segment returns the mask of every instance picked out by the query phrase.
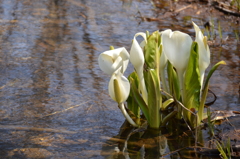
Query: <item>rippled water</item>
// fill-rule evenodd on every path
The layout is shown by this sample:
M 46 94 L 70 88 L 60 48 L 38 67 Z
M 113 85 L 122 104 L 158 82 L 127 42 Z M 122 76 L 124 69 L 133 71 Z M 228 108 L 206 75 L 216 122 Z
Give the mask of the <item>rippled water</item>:
M 97 61 L 98 55 L 112 45 L 116 47 L 125 46 L 128 50 L 135 32 L 161 30 L 169 28 L 173 30 L 180 30 L 188 33 L 193 36 L 195 34 L 191 23 L 191 19 L 203 28 L 203 24 L 212 19 L 215 23 L 215 33 L 218 38 L 217 21 L 220 21 L 223 32 L 223 38 L 228 39 L 221 44 L 219 38 L 211 39 L 210 47 L 212 54 L 212 64 L 224 59 L 227 63 L 227 67 L 222 65 L 211 80 L 210 88 L 219 97 L 212 107 L 215 109 L 240 111 L 239 96 L 239 54 L 240 46 L 236 39 L 235 33 L 239 35 L 239 17 L 226 16 L 222 13 L 207 7 L 207 4 L 192 4 L 181 2 L 170 4 L 168 0 L 160 2 L 155 6 L 148 1 L 142 0 L 43 0 L 1 0 L 0 7 L 0 130 L 0 155 L 4 158 L 103 158 L 111 153 L 113 145 L 108 145 L 110 149 L 105 150 L 104 143 L 117 134 L 124 120 L 115 102 L 108 96 L 107 85 L 109 77 L 99 69 Z M 173 8 L 176 12 L 170 12 Z

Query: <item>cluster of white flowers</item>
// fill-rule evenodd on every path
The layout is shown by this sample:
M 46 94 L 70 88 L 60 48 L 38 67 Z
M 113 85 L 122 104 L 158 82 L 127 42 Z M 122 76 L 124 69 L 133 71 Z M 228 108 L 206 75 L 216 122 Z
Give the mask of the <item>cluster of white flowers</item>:
M 144 56 L 143 49 L 146 43 L 147 43 L 146 34 L 142 32 L 135 34 L 133 39 L 132 46 L 129 54 L 127 50 L 123 47 L 101 53 L 98 60 L 101 70 L 111 76 L 109 84 L 109 94 L 113 100 L 119 103 L 125 102 L 128 97 L 130 90 L 130 85 L 127 79 L 123 74 L 125 71 L 130 60 L 134 67 L 137 73 L 140 80 L 140 89 L 142 93 L 144 101 L 147 102 L 147 93 L 143 75 Z M 163 51 L 160 58 L 160 70 L 164 69 L 168 60 L 176 68 L 180 84 L 180 90 L 183 86 L 184 75 L 189 59 L 191 46 L 193 41 L 191 37 L 187 34 L 179 31 L 173 31 L 169 29 L 164 31 L 160 32 L 161 36 L 161 44 L 163 47 Z M 209 48 L 207 44 L 207 39 L 202 33 L 198 26 L 193 22 L 193 24 L 196 34 L 195 40 L 198 44 L 199 52 L 199 68 L 200 72 L 201 84 L 202 85 L 204 77 L 204 73 L 210 62 L 210 53 Z M 117 80 L 119 85 L 120 91 L 119 100 L 117 100 L 116 95 L 114 89 L 114 80 Z M 140 35 L 144 38 L 143 42 L 139 44 L 135 38 Z

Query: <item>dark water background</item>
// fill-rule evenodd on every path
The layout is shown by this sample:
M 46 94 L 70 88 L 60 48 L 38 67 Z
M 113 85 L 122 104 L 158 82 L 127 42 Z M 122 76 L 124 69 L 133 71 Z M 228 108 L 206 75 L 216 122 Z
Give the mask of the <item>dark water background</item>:
M 168 29 L 184 31 L 194 37 L 195 35 L 191 20 L 198 24 L 201 29 L 207 21 L 214 21 L 214 30 L 210 39 L 211 60 L 213 64 L 221 60 L 225 60 L 228 66 L 222 66 L 216 71 L 211 80 L 210 89 L 219 97 L 212 107 L 216 110 L 233 110 L 240 111 L 239 96 L 239 63 L 240 45 L 236 37 L 240 33 L 239 17 L 224 14 L 205 3 L 172 2 L 166 1 L 157 2 L 155 6 L 148 0 L 37 0 L 0 0 L 0 134 L 0 157 L 6 158 L 104 158 L 103 154 L 111 154 L 111 149 L 105 150 L 103 146 L 106 141 L 117 134 L 124 119 L 117 106 L 108 95 L 107 88 L 109 77 L 99 69 L 97 59 L 100 53 L 107 50 L 111 44 L 116 47 L 124 46 L 129 50 L 132 39 L 135 33 L 146 30 L 151 31 Z M 221 25 L 223 39 L 228 39 L 221 44 L 218 31 L 218 21 Z M 133 70 L 129 69 L 128 73 Z

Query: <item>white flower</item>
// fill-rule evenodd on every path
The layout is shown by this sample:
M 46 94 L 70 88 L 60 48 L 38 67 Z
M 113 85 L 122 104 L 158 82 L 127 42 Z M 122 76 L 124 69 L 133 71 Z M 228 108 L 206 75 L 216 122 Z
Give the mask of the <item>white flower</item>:
M 148 104 L 148 94 L 146 88 L 145 82 L 143 74 L 143 68 L 145 60 L 144 59 L 143 49 L 146 43 L 146 34 L 142 32 L 138 32 L 140 33 L 135 34 L 131 48 L 130 53 L 130 60 L 134 67 L 138 75 L 138 77 L 140 81 L 140 89 L 142 93 L 143 98 L 146 104 L 147 102 Z M 139 46 L 139 44 L 136 39 L 137 36 L 141 35 L 144 39 L 144 40 Z
M 186 69 L 188 62 L 190 54 L 191 44 L 192 46 L 192 41 L 191 37 L 188 34 L 178 31 L 171 32 L 173 31 L 169 29 L 162 32 L 162 39 L 163 51 L 167 58 L 176 69 L 180 72 L 184 72 Z
M 112 75 L 117 69 L 121 67 L 121 72 L 124 73 L 127 67 L 129 60 L 129 54 L 125 48 L 124 47 L 116 49 L 107 51 L 106 51 L 100 54 L 99 59 L 98 57 L 98 62 L 100 67 L 102 71 L 110 75 Z
M 109 82 L 108 88 L 110 97 L 115 101 L 120 104 L 126 101 L 129 95 L 130 91 L 130 84 L 127 78 L 124 76 L 123 75 L 121 71 L 122 68 L 120 67 L 113 73 Z
M 201 85 L 202 87 L 204 76 L 204 74 L 207 67 L 209 66 L 210 62 L 210 53 L 209 46 L 207 44 L 207 37 L 203 35 L 199 27 L 193 22 L 192 21 L 195 31 L 196 35 L 195 36 L 195 40 L 198 44 L 199 59 L 199 63 L 200 77 Z
M 170 62 L 176 69 L 178 76 L 178 78 L 180 83 L 180 87 L 182 98 L 184 95 L 184 74 L 189 60 L 192 41 L 191 37 L 188 34 L 178 31 L 171 32 L 173 31 L 169 29 L 162 32 L 162 39 L 163 51 L 167 58 Z

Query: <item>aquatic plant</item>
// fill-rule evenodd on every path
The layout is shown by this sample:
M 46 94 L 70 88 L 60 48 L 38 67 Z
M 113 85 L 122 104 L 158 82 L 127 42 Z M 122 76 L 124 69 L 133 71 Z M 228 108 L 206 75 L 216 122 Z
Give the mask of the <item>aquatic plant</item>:
M 111 98 L 117 102 L 127 120 L 134 126 L 141 126 L 140 118 L 141 112 L 151 128 L 159 129 L 160 126 L 165 126 L 172 118 L 183 119 L 193 128 L 199 126 L 204 117 L 203 112 L 209 85 L 209 81 L 213 73 L 220 64 L 226 64 L 222 60 L 211 68 L 204 83 L 205 70 L 210 65 L 210 50 L 207 41 L 207 37 L 203 35 L 197 24 L 193 23 L 196 34 L 194 42 L 188 34 L 178 31 L 173 31 L 169 29 L 161 32 L 156 31 L 151 34 L 142 32 L 135 34 L 129 54 L 125 48 L 112 49 L 108 51 L 101 53 L 98 60 L 100 67 L 103 71 L 111 76 L 109 84 L 109 94 Z M 133 64 L 134 70 L 127 78 L 123 76 L 128 64 L 128 59 Z M 143 40 L 140 44 L 136 39 L 137 35 L 143 37 Z M 123 105 L 126 100 L 128 109 Z

